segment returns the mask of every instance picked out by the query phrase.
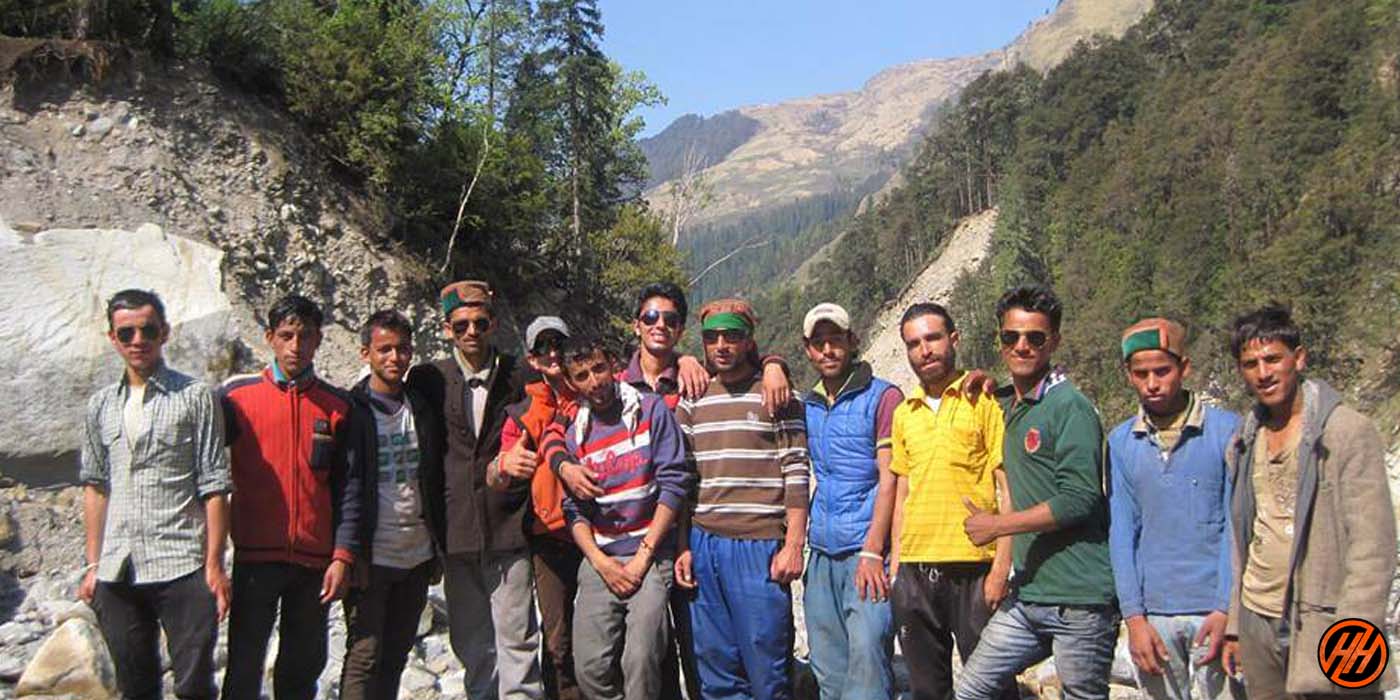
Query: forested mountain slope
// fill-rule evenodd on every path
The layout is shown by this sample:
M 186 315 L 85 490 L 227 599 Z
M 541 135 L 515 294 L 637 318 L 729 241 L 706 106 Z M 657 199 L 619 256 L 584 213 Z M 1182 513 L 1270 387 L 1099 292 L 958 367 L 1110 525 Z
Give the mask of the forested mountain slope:
M 1151 0 L 1062 0 L 1051 12 L 1033 22 L 1006 48 L 975 56 L 917 61 L 883 70 L 854 91 L 738 108 L 706 119 L 688 114 L 654 137 L 640 141 L 651 172 L 646 197 L 657 212 L 678 222 L 672 236 L 686 255 L 693 275 L 739 246 L 752 245 L 744 254 L 708 272 L 695 287 L 699 298 L 735 292 L 752 292 L 791 272 L 836 235 L 830 222 L 846 217 L 864 199 L 881 191 L 913 154 L 941 108 L 986 70 L 1026 65 L 1043 72 L 1060 61 L 1077 42 L 1100 34 L 1118 36 L 1151 6 Z
M 1191 326 L 1196 386 L 1239 407 L 1243 399 L 1224 345 L 1232 317 L 1272 298 L 1292 305 L 1306 330 L 1314 373 L 1335 382 L 1375 415 L 1388 435 L 1395 432 L 1400 386 L 1400 270 L 1400 39 L 1400 5 L 1392 0 L 1164 0 L 1122 38 L 1083 46 L 1044 77 L 1028 70 L 987 76 L 967 88 L 905 172 L 906 184 L 851 224 L 810 286 L 777 289 L 760 300 L 774 338 L 795 338 L 801 313 L 817 300 L 838 300 L 866 319 L 921 269 L 960 215 L 992 204 L 1001 210 L 991 256 L 976 273 L 963 277 L 952 294 L 953 310 L 963 328 L 963 356 L 970 364 L 994 365 L 992 302 L 1009 284 L 1030 279 L 1054 284 L 1067 305 L 1061 361 L 1100 404 L 1107 422 L 1122 418 L 1131 406 L 1114 350 L 1120 329 L 1143 314 L 1174 314 Z

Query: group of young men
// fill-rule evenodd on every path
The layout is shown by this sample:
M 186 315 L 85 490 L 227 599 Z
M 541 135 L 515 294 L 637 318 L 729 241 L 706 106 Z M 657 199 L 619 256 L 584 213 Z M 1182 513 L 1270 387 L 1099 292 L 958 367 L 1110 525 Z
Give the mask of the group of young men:
M 1141 687 L 1152 699 L 1372 695 L 1396 685 L 1389 668 L 1356 689 L 1343 689 L 1318 650 L 1333 622 L 1356 618 L 1381 626 L 1395 564 L 1395 526 L 1379 433 L 1322 381 L 1303 376 L 1308 354 L 1286 309 L 1270 306 L 1237 319 L 1230 348 L 1256 403 L 1243 420 L 1183 387 L 1191 369 L 1183 326 L 1165 318 L 1144 319 L 1125 330 L 1116 347 L 1141 410 L 1105 436 L 1095 407 L 1052 362 L 1060 340 L 1061 302 L 1045 287 L 1013 288 L 996 305 L 1001 356 L 1011 382 L 998 390 L 983 371 L 958 367 L 959 330 L 945 307 L 921 302 L 905 311 L 899 329 L 918 384 L 903 392 L 858 359 L 859 340 L 843 307 L 820 303 L 803 320 L 803 348 L 821 380 L 801 398 L 793 398 L 784 359 L 758 353 L 754 312 L 742 299 L 713 300 L 698 313 L 704 361 L 676 352 L 689 315 L 683 291 L 663 282 L 641 290 L 633 324 L 639 347 L 629 359 L 551 315 L 526 327 L 524 362 L 494 346 L 498 301 L 488 284 L 469 280 L 446 286 L 439 301 L 450 357 L 414 366 L 413 326 L 393 310 L 371 315 L 359 338 L 368 375 L 347 393 L 320 380 L 313 369 L 324 317 L 309 299 L 288 295 L 269 309 L 265 338 L 273 359 L 262 373 L 229 379 L 217 392 L 165 365 L 160 351 L 171 330 L 155 293 L 123 290 L 107 303 L 108 334 L 127 370 L 90 399 L 82 457 L 88 565 L 78 593 L 95 608 L 127 698 L 161 695 L 160 629 L 166 632 L 177 697 L 211 699 L 218 619 L 229 616 L 224 700 L 258 699 L 274 622 L 280 639 L 271 681 L 277 700 L 313 699 L 327 657 L 327 606 L 342 599 L 347 628 L 341 695 L 393 700 L 432 582 L 442 580 L 452 646 L 470 699 L 791 698 L 793 630 L 790 584 L 801 578 L 811 667 L 824 700 L 894 697 L 893 648 L 897 632 L 915 700 L 1017 698 L 1019 672 L 1053 654 L 1063 698 L 1106 698 L 1120 621 L 1125 621 Z M 225 541 L 234 541 L 232 579 L 224 569 Z M 954 645 L 963 665 L 954 684 Z

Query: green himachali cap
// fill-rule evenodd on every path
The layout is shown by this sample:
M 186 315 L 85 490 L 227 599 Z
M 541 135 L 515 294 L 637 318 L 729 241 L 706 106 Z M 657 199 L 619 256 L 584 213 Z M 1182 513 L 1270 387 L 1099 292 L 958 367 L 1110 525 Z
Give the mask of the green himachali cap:
M 1124 362 L 1128 361 L 1134 353 L 1145 350 L 1163 350 L 1178 358 L 1184 357 L 1185 328 L 1180 324 L 1165 318 L 1155 317 L 1141 320 L 1124 331 L 1121 342 L 1122 357 Z

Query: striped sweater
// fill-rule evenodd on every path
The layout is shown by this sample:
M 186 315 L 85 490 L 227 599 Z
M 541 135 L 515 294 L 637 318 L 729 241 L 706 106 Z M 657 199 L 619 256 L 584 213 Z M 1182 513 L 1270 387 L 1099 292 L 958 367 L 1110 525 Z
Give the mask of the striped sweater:
M 680 513 L 687 500 L 694 476 L 685 456 L 685 445 L 674 417 L 661 397 L 619 384 L 620 402 L 622 409 L 612 416 L 582 410 L 564 434 L 565 450 L 597 475 L 604 494 L 591 501 L 579 501 L 566 494 L 563 509 L 570 524 L 582 520 L 591 524 L 598 547 L 611 556 L 634 555 L 642 538 L 647 534 L 657 507 L 663 504 Z M 657 544 L 657 554 L 674 552 L 674 534 L 672 530 Z
M 718 381 L 711 382 L 705 395 L 697 400 L 681 399 L 675 411 L 699 477 L 698 495 L 692 522 L 708 532 L 735 539 L 783 539 L 786 508 L 809 508 L 809 465 L 803 409 L 797 401 L 791 401 L 772 419 L 762 404 L 760 374 L 729 387 Z

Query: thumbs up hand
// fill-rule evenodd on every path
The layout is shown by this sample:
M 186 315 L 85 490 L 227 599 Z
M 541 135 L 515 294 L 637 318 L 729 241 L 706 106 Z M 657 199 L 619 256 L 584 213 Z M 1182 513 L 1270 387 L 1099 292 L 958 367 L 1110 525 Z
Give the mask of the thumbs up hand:
M 964 496 L 962 500 L 970 515 L 964 520 L 964 530 L 969 539 L 974 545 L 983 546 L 995 540 L 1001 534 L 998 530 L 998 515 L 984 510 L 975 505 L 968 497 Z

